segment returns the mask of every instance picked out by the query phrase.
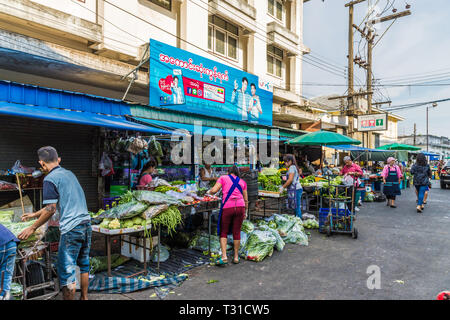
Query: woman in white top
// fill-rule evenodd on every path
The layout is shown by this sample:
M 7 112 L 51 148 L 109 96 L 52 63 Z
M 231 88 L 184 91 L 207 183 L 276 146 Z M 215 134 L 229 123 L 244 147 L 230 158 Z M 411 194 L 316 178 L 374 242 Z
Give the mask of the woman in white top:
M 206 164 L 205 163 L 204 168 L 201 168 L 200 173 L 200 188 L 210 188 L 210 181 L 217 181 L 218 178 L 213 176 L 215 175 L 214 174 L 213 169 L 212 169 L 210 164 Z

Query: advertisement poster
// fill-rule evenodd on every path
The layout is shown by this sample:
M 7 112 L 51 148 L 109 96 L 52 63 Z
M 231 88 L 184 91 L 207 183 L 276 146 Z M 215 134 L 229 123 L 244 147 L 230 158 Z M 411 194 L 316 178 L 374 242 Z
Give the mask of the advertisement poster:
M 358 131 L 384 131 L 388 130 L 387 126 L 388 122 L 387 114 L 373 114 L 371 115 L 364 115 L 358 116 Z
M 259 77 L 209 59 L 188 52 L 152 39 L 150 39 L 150 86 L 149 99 L 150 105 L 174 110 L 206 115 L 264 125 L 272 125 L 273 88 L 271 84 L 258 78 Z

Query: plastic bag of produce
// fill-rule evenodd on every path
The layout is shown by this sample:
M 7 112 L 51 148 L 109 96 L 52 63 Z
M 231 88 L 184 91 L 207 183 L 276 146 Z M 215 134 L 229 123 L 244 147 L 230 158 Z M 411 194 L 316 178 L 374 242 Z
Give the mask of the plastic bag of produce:
M 107 270 L 107 256 L 99 256 L 97 257 L 90 257 L 90 269 L 88 273 L 93 274 Z M 111 257 L 111 268 L 113 269 L 121 265 L 130 260 L 130 258 L 123 256 L 119 254 L 112 254 Z
M 21 248 L 32 247 L 35 243 L 43 238 L 47 229 L 47 224 L 44 224 L 35 231 L 29 238 L 25 240 L 21 240 L 21 241 L 18 247 Z M 23 222 L 10 222 L 2 223 L 5 227 L 11 231 L 16 237 L 25 229 L 31 226 L 35 223 L 35 220 L 29 220 L 31 221 Z
M 295 220 L 291 219 L 292 218 L 285 216 L 287 215 L 282 215 L 274 214 L 274 220 L 277 225 L 277 229 L 279 233 L 282 237 L 286 236 L 289 231 L 293 226 L 295 224 Z
M 167 204 L 180 205 L 181 203 L 179 200 L 169 195 L 160 193 L 158 192 L 142 190 L 138 190 L 133 192 L 134 196 L 137 201 L 144 202 L 148 204 Z
M 245 233 L 251 233 L 255 228 L 254 224 L 250 221 L 248 220 L 244 220 L 241 227 L 241 231 Z
M 311 229 L 318 229 L 319 227 L 319 226 L 318 222 L 314 219 L 308 219 L 303 222 L 303 224 L 304 228 Z
M 273 252 L 274 246 L 276 243 L 276 239 L 274 235 L 270 231 L 254 230 L 248 237 L 246 244 L 241 254 L 245 259 L 258 262 L 263 260 L 267 256 L 271 256 Z
M 302 225 L 296 224 L 295 224 L 288 233 L 286 237 L 282 237 L 285 242 L 285 243 L 289 243 L 303 245 L 307 246 L 308 244 L 308 239 L 307 235 L 303 232 L 304 230 Z
M 201 251 L 208 251 L 208 234 L 206 233 L 197 233 L 192 239 L 190 243 L 189 244 L 189 248 Z M 211 253 L 217 254 L 221 254 L 221 252 L 219 238 L 217 235 L 211 235 Z M 231 245 L 227 245 L 227 250 L 231 249 Z
M 285 243 L 284 241 L 276 229 L 272 228 L 268 225 L 264 225 L 259 228 L 259 229 L 263 231 L 267 231 L 271 232 L 276 239 L 275 248 L 278 250 L 276 251 L 281 251 L 284 249 Z
M 114 207 L 104 212 L 95 218 L 95 220 L 107 218 L 119 219 L 120 220 L 125 219 L 132 218 L 141 214 L 147 209 L 149 205 L 145 203 L 136 201 L 130 201 L 132 202 L 125 203 Z
M 141 217 L 146 220 L 156 216 L 162 212 L 166 211 L 169 207 L 169 205 L 167 204 L 161 204 L 159 205 L 150 205 L 143 213 Z
M 18 186 L 14 183 L 12 183 L 0 180 L 0 190 L 13 190 L 18 189 Z
M 163 245 L 160 246 L 160 251 L 159 262 L 163 262 L 169 259 L 170 255 L 169 251 L 167 247 Z M 158 247 L 156 246 L 153 250 L 152 256 L 151 257 L 151 261 L 156 262 L 158 262 Z

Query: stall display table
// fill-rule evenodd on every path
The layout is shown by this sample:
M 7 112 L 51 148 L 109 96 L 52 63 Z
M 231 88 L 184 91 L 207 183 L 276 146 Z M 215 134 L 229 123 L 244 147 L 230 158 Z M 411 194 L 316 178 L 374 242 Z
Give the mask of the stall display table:
M 266 212 L 275 213 L 281 214 L 281 210 L 286 202 L 287 196 L 286 194 L 281 194 L 278 192 L 274 192 L 262 190 L 258 190 L 258 199 L 255 206 L 256 207 L 255 211 L 255 215 L 256 215 L 262 211 L 263 217 L 266 217 Z M 251 219 L 250 212 L 249 213 L 249 219 Z
M 122 235 L 138 235 L 142 234 L 144 230 L 148 230 L 151 229 L 151 225 L 148 225 L 146 229 L 143 227 L 137 229 L 133 228 L 129 228 L 113 230 L 101 228 L 97 225 L 92 225 L 92 231 L 102 235 L 105 237 L 106 252 L 107 260 L 107 271 L 108 277 L 112 277 L 111 270 L 111 241 L 113 237 L 119 237 L 121 242 L 124 242 L 132 244 L 138 247 L 143 248 L 144 262 L 144 270 L 136 274 L 132 275 L 133 276 L 140 274 L 147 275 L 147 249 L 151 250 L 151 248 L 147 248 L 146 241 L 144 235 L 135 237 L 139 239 L 144 239 L 142 246 L 140 243 L 134 243 L 127 241 L 123 240 Z M 160 233 L 160 226 L 158 229 L 158 274 L 159 272 L 159 265 L 160 243 L 159 239 Z
M 23 300 L 47 300 L 59 295 L 59 284 L 53 277 L 54 272 L 50 257 L 49 243 L 37 242 L 35 246 L 28 248 L 17 249 L 15 276 L 11 279 L 15 282 L 20 282 L 23 287 Z M 37 261 L 40 257 L 44 258 L 44 268 L 43 282 L 29 285 L 26 283 L 33 282 L 32 279 L 27 279 L 27 274 L 30 275 L 32 271 L 27 269 L 27 263 L 30 261 Z M 40 291 L 45 289 L 51 289 L 53 290 L 49 293 L 29 298 L 29 294 L 36 291 Z

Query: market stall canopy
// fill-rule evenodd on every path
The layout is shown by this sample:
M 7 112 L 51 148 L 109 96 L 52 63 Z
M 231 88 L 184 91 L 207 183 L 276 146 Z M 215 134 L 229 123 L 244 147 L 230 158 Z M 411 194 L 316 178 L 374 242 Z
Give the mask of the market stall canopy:
M 402 150 L 413 151 L 417 151 L 421 150 L 421 148 L 410 145 L 404 144 L 394 143 L 392 144 L 387 144 L 376 149 L 381 150 Z
M 287 140 L 287 138 L 270 135 L 262 134 L 256 129 L 252 132 L 252 131 L 247 132 L 234 129 L 226 129 L 214 127 L 205 126 L 201 125 L 201 134 L 204 135 L 219 136 L 226 137 L 226 136 L 230 137 L 247 138 L 254 139 L 277 140 Z M 186 131 L 192 134 L 199 133 L 200 126 L 196 126 L 192 124 L 187 124 L 165 121 L 142 118 L 138 117 L 134 117 L 134 119 L 140 122 L 151 125 L 160 127 L 172 131 L 179 130 Z
M 372 149 L 357 146 L 347 145 L 337 145 L 333 146 L 327 146 L 327 147 L 338 150 L 347 151 L 351 151 L 372 152 L 383 152 L 382 150 Z
M 2 101 L 0 101 L 0 115 L 4 115 L 24 117 L 52 121 L 103 127 L 113 129 L 126 130 L 130 130 L 142 132 L 146 132 L 156 134 L 170 134 L 170 132 L 162 129 L 144 125 L 129 121 L 123 116 L 116 116 L 104 115 L 90 112 L 74 111 L 38 106 L 32 106 Z
M 345 144 L 350 145 L 354 145 L 361 144 L 361 142 L 357 140 L 343 135 L 338 133 L 327 131 L 322 130 L 310 133 L 298 137 L 288 141 L 285 143 L 292 145 L 311 145 L 324 146 L 341 145 Z

